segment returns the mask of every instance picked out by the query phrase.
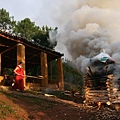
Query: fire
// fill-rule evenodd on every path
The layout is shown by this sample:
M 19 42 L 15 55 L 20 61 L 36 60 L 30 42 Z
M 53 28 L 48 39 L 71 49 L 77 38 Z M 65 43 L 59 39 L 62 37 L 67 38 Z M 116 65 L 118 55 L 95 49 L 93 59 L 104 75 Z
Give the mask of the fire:
M 101 106 L 101 102 L 98 102 L 97 105 L 100 106 Z
M 98 107 L 98 111 L 99 110 L 102 104 L 103 103 L 99 102 L 97 103 Z

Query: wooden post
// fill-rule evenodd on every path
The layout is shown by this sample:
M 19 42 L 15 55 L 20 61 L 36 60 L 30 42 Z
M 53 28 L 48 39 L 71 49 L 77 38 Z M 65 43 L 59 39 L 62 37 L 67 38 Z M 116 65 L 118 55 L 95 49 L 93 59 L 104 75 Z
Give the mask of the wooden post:
M 25 46 L 23 44 L 19 43 L 18 45 L 17 43 L 17 64 L 19 64 L 19 62 L 23 62 L 24 75 L 25 73 L 26 75 L 25 66 Z M 24 78 L 24 86 L 26 86 L 26 78 Z
M 50 81 L 52 84 L 52 62 L 50 62 Z
M 41 54 L 41 74 L 43 77 L 42 83 L 42 87 L 48 87 L 48 69 L 47 58 L 47 54 L 43 52 Z
M 60 90 L 64 90 L 64 78 L 63 73 L 62 60 L 63 59 L 59 58 L 57 60 L 58 74 L 58 79 L 59 83 L 57 84 L 59 84 L 59 88 Z
M 2 74 L 1 71 L 2 67 L 1 66 L 2 66 L 1 59 L 1 53 L 0 55 L 0 76 Z

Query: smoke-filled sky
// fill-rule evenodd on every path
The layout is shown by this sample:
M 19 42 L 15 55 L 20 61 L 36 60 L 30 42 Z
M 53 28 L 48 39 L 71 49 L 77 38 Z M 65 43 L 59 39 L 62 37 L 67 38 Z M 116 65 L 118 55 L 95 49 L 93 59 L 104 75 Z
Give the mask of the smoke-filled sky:
M 120 63 L 120 33 L 119 35 L 120 29 L 119 30 L 120 22 L 120 0 L 82 0 L 80 1 L 76 1 L 76 4 L 74 3 L 71 11 L 62 25 L 62 29 L 60 32 L 61 36 L 58 37 L 58 41 L 59 41 L 63 43 L 70 56 L 77 66 L 82 69 L 83 72 L 88 62 L 90 57 L 92 57 L 97 54 L 103 49 L 117 62 L 115 63 Z M 64 13 L 63 9 L 61 11 Z
M 0 0 L 1 4 L 0 3 L 0 8 L 4 8 L 5 9 L 9 12 L 11 16 L 14 16 L 15 20 L 21 20 L 27 17 L 31 19 L 31 20 L 35 22 L 35 24 L 40 26 L 47 25 L 54 28 L 54 27 L 58 27 L 58 32 L 56 36 L 52 36 L 51 39 L 56 38 L 58 42 L 58 44 L 56 48 L 56 50 L 62 53 L 64 53 L 65 57 L 70 59 L 75 62 L 76 65 L 80 68 L 85 68 L 86 65 L 90 57 L 92 57 L 97 54 L 103 49 L 118 63 L 120 63 L 120 0 L 11 0 L 13 1 L 7 0 Z

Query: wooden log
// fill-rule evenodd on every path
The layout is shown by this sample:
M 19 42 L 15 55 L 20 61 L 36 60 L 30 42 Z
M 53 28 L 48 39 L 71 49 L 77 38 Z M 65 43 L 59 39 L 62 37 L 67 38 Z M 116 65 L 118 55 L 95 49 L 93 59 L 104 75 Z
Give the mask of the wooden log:
M 101 75 L 97 76 L 93 76 L 91 74 L 92 77 L 87 76 L 89 75 L 84 76 L 84 78 L 89 79 L 110 79 L 110 80 L 114 78 L 113 74 L 111 74 L 102 76 Z
M 109 101 L 108 99 L 89 99 L 89 102 L 97 102 L 95 103 L 100 102 L 105 103 Z
M 106 94 L 89 94 L 89 93 L 85 95 L 89 96 L 98 97 L 102 97 L 107 96 L 108 98 L 108 95 Z
M 90 102 L 105 102 L 105 103 L 109 101 L 113 101 L 111 100 L 116 96 L 112 96 L 112 94 L 116 92 L 113 92 L 117 90 L 114 90 L 115 84 L 117 84 L 117 80 L 115 83 L 114 79 L 115 81 L 113 74 L 110 74 L 105 76 L 100 77 L 96 76 L 88 77 L 86 77 L 86 82 L 85 86 L 86 84 L 84 91 L 85 89 L 85 96 L 86 100 L 88 100 Z M 90 86 L 88 85 L 93 84 Z
M 108 96 L 108 94 L 106 93 L 86 93 L 87 95 L 96 96 Z
M 87 96 L 87 98 L 91 98 L 98 99 L 109 99 L 109 97 L 107 96 L 100 96 L 102 97 L 98 96 Z
M 58 76 L 58 85 L 60 90 L 64 90 L 64 77 L 63 72 L 62 59 L 61 58 L 57 58 L 57 66 L 58 70 L 57 68 Z
M 91 76 L 93 75 L 89 67 L 86 67 L 86 70 L 90 77 Z
M 93 89 L 89 87 L 85 89 L 88 91 L 95 92 L 107 92 L 107 90 L 101 90 Z
M 120 96 L 120 94 L 116 93 L 111 93 L 111 97 L 112 95 L 115 96 Z
M 42 87 L 48 87 L 48 69 L 47 58 L 47 54 L 43 52 L 42 51 L 40 57 L 41 61 L 40 59 L 41 63 L 41 75 L 42 75 L 44 79 L 42 81 Z
M 101 76 L 103 77 L 99 76 L 95 76 L 91 77 L 86 77 L 85 80 L 93 80 L 91 81 L 98 80 L 107 80 L 109 78 L 106 76 Z
M 99 93 L 88 93 L 85 95 L 95 96 L 99 96 L 100 97 L 104 96 L 108 96 L 107 92 L 106 94 L 102 93 L 98 94 Z
M 118 101 L 114 101 L 111 103 L 120 103 L 120 100 L 116 100 Z
M 110 97 L 106 96 L 96 96 L 86 95 L 86 98 L 95 98 L 106 99 L 107 98 L 108 99 Z M 115 99 L 114 97 L 113 99 Z
M 113 91 L 113 88 L 109 87 L 111 88 L 107 88 L 107 91 Z
M 109 74 L 111 75 L 107 75 L 107 76 L 109 79 L 113 79 L 114 78 L 113 74 Z
M 102 94 L 108 94 L 108 92 L 94 92 L 88 91 L 85 93 L 92 94 L 99 94 L 97 95 Z
M 25 77 L 31 78 L 42 79 L 43 79 L 43 76 L 32 76 L 26 75 Z

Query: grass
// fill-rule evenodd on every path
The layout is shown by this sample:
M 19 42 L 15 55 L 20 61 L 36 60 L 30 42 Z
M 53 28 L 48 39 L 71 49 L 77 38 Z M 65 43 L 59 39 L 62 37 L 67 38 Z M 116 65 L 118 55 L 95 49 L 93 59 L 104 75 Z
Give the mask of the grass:
M 37 106 L 36 109 L 37 110 L 41 110 L 53 107 L 53 105 L 58 104 L 56 101 L 50 101 L 46 99 L 38 97 L 37 98 L 37 94 L 36 96 L 34 92 L 32 96 L 30 96 L 26 94 L 19 94 L 15 93 L 17 94 L 12 94 L 4 92 L 5 95 L 10 99 L 15 98 L 22 101 L 27 105 L 30 106 Z M 32 95 L 32 92 L 31 93 Z
M 12 115 L 10 114 L 15 114 L 15 110 L 16 109 L 12 108 L 13 107 L 8 104 L 0 100 L 0 118 L 2 119 L 6 117 L 7 116 Z
M 15 104 L 18 104 L 20 108 L 24 109 L 29 113 L 30 111 L 34 111 L 36 113 L 39 111 L 45 111 L 47 109 L 52 108 L 55 109 L 53 108 L 57 106 L 62 103 L 53 100 L 49 100 L 44 97 L 39 97 L 39 95 L 43 95 L 45 94 L 43 90 L 42 92 L 40 91 L 36 91 L 38 92 L 32 91 L 26 91 L 26 93 L 12 92 L 1 91 L 0 94 L 4 94 L 5 96 L 6 97 Z M 2 100 L 1 98 L 0 103 L 0 120 L 3 120 L 10 116 L 14 116 L 18 120 L 27 120 L 23 118 L 25 117 L 19 116 L 19 108 L 13 106 L 9 106 L 12 105 L 3 101 Z M 68 100 L 72 100 L 72 97 L 71 96 L 67 96 L 65 95 L 60 91 L 51 91 L 53 92 L 49 94 L 56 96 L 58 98 Z
M 54 107 L 54 106 L 60 104 L 55 101 L 50 101 L 46 99 L 38 97 L 34 93 L 32 94 L 31 92 L 31 95 L 26 94 L 10 93 L 9 93 L 5 91 L 1 91 L 0 94 L 1 94 L 5 95 L 8 99 L 14 103 L 14 101 L 16 105 L 17 103 L 16 104 L 17 100 L 19 103 L 19 107 L 23 108 L 21 109 L 26 109 L 27 106 L 30 106 L 30 109 L 35 112 L 37 113 L 37 112 L 41 110 L 42 111 L 44 111 L 46 109 Z M 18 108 L 15 106 L 11 106 L 11 104 L 8 104 L 10 103 L 3 101 L 1 98 L 0 103 L 0 120 L 3 120 L 8 118 L 6 117 L 14 116 L 14 118 L 16 118 L 18 120 L 27 120 L 23 117 L 25 116 L 19 116 L 19 108 Z M 27 108 L 28 112 L 29 114 L 29 108 Z

